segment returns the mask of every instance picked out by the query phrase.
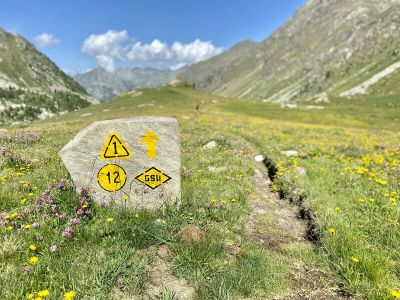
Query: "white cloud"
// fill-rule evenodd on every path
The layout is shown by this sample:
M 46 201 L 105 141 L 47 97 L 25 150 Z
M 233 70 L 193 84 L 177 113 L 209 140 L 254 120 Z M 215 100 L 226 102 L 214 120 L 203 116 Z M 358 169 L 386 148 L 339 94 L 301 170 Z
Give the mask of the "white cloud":
M 90 35 L 83 43 L 82 48 L 82 52 L 87 54 L 95 58 L 100 66 L 111 72 L 114 70 L 116 61 L 128 62 L 140 65 L 170 67 L 181 66 L 198 62 L 209 58 L 222 52 L 223 48 L 216 47 L 209 41 L 202 41 L 197 39 L 190 43 L 185 44 L 177 41 L 170 46 L 166 43 L 155 38 L 150 44 L 144 44 L 139 41 L 133 41 L 126 30 L 120 31 L 114 31 L 110 30 L 105 33 L 97 35 Z
M 61 41 L 53 36 L 53 34 L 47 33 L 43 33 L 39 35 L 38 34 L 35 38 L 34 36 L 34 40 L 36 44 L 39 48 L 46 48 L 55 45 L 59 44 Z

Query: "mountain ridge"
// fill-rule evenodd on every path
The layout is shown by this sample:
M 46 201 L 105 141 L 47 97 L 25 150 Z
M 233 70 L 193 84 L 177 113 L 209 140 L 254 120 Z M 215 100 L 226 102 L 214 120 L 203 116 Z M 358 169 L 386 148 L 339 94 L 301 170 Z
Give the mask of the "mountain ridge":
M 338 95 L 367 80 L 375 74 L 400 60 L 400 4 L 399 0 L 384 0 L 379 2 L 371 0 L 311 0 L 298 9 L 288 21 L 266 39 L 257 44 L 244 45 L 238 54 L 238 43 L 226 52 L 190 67 L 177 78 L 194 86 L 202 90 L 223 96 L 257 99 L 279 102 L 285 102 L 312 99 L 321 94 L 331 94 Z
M 38 118 L 45 118 L 55 114 L 77 109 L 98 102 L 94 98 L 88 95 L 84 88 L 79 85 L 76 81 L 61 70 L 45 55 L 37 50 L 34 45 L 19 34 L 10 34 L 0 27 L 0 123 L 31 121 Z
M 109 100 L 124 92 L 137 88 L 155 87 L 160 86 L 172 80 L 176 79 L 176 76 L 186 68 L 182 68 L 177 70 L 163 69 L 159 69 L 148 67 L 141 68 L 139 67 L 128 68 L 130 67 L 123 67 L 121 68 L 117 68 L 113 73 L 109 72 L 102 68 L 96 68 L 87 72 L 75 75 L 74 79 L 87 89 L 89 93 L 98 99 L 105 101 Z

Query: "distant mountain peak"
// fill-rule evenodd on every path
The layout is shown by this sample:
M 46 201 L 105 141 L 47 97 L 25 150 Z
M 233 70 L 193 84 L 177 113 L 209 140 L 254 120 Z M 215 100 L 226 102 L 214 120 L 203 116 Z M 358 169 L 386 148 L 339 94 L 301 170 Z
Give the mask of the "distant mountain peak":
M 97 68 L 85 73 L 79 74 L 74 77 L 82 86 L 84 86 L 89 93 L 98 99 L 105 101 L 109 100 L 124 92 L 138 88 L 160 86 L 176 78 L 176 76 L 183 70 L 158 69 L 150 67 L 143 67 L 145 68 L 135 67 L 131 68 L 127 67 L 122 67 L 117 69 L 112 73 L 111 73 L 101 68 Z

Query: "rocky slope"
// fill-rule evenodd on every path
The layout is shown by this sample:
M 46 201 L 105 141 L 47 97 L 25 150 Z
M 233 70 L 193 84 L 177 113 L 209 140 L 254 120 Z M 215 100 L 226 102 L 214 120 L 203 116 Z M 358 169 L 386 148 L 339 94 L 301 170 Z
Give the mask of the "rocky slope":
M 328 95 L 340 95 L 348 97 L 363 94 L 395 93 L 398 89 L 395 78 L 399 78 L 400 44 L 400 0 L 310 0 L 298 10 L 290 20 L 264 41 L 258 43 L 247 41 L 240 43 L 225 53 L 194 65 L 178 76 L 178 78 L 199 88 L 219 95 L 246 98 L 266 99 L 271 101 L 284 102 L 300 100 L 328 101 Z
M 121 93 L 135 88 L 154 87 L 162 85 L 170 81 L 175 79 L 177 75 L 183 71 L 183 69 L 175 70 L 175 71 L 167 69 L 162 70 L 151 68 L 119 68 L 113 74 L 101 68 L 97 68 L 88 72 L 76 75 L 74 79 L 78 82 L 92 95 L 98 99 L 105 101 L 113 98 Z
M 97 102 L 94 98 L 89 96 L 84 89 L 70 77 L 63 72 L 51 61 L 46 56 L 41 53 L 29 42 L 21 36 L 8 33 L 0 28 L 0 123 L 12 121 L 29 121 L 38 118 L 43 118 L 64 111 L 72 110 L 89 105 L 92 102 Z

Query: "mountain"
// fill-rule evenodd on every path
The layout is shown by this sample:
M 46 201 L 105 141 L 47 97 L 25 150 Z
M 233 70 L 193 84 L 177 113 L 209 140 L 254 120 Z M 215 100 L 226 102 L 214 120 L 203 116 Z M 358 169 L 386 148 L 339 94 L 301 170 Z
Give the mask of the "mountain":
M 69 76 L 62 71 L 51 61 L 46 56 L 41 53 L 29 42 L 18 34 L 14 35 L 7 32 L 0 28 L 0 123 L 20 121 L 28 121 L 39 118 L 44 118 L 60 112 L 70 111 L 90 105 L 91 102 L 96 102 L 94 98 L 89 96 L 83 88 Z
M 177 75 L 185 69 L 172 70 L 168 69 L 161 70 L 153 68 L 118 68 L 113 74 L 101 68 L 97 68 L 88 72 L 76 75 L 74 79 L 82 85 L 92 95 L 98 99 L 103 100 L 109 100 L 122 93 L 123 92 L 136 88 L 150 87 L 154 87 L 162 85 L 170 81 L 175 79 Z
M 226 52 L 194 65 L 178 76 L 178 79 L 190 84 L 194 84 L 197 88 L 219 95 L 243 98 L 264 99 L 271 101 L 284 102 L 302 100 L 327 101 L 333 96 L 348 97 L 365 94 L 400 94 L 400 86 L 396 83 L 400 78 L 400 0 L 310 0 L 300 8 L 290 20 L 265 40 L 259 43 L 248 40 L 241 42 Z

